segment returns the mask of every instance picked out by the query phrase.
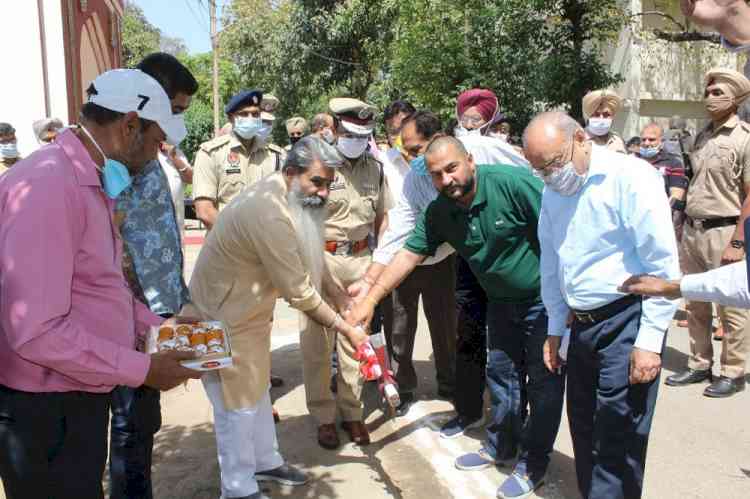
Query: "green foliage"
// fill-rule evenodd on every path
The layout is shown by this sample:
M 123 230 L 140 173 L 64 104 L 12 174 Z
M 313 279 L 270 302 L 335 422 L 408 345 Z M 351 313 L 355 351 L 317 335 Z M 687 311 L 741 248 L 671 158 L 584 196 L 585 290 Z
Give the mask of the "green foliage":
M 148 54 L 159 51 L 161 34 L 158 29 L 148 22 L 143 12 L 138 6 L 130 1 L 126 6 L 122 22 L 122 41 L 123 63 L 124 67 L 134 67 Z
M 225 29 L 221 37 L 222 54 L 236 64 L 242 85 L 256 87 L 275 94 L 281 101 L 275 134 L 278 143 L 285 143 L 284 119 L 297 114 L 310 118 L 317 112 L 325 111 L 329 97 L 346 95 L 361 98 L 383 109 L 393 99 L 406 98 L 441 115 L 445 119 L 453 117 L 456 96 L 464 89 L 480 86 L 496 91 L 503 109 L 519 131 L 533 114 L 544 109 L 564 107 L 580 119 L 582 97 L 588 90 L 609 86 L 619 81 L 619 75 L 611 74 L 602 61 L 603 49 L 615 43 L 628 17 L 618 0 L 464 0 L 460 3 L 446 0 L 233 0 L 226 10 Z
M 203 102 L 195 101 L 185 113 L 185 120 L 188 133 L 186 137 L 180 145 L 181 148 L 188 158 L 192 165 L 194 156 L 200 145 L 205 142 L 212 139 L 214 135 L 213 124 L 213 114 L 211 106 Z
M 213 96 L 212 75 L 213 61 L 211 52 L 193 55 L 184 55 L 179 58 L 182 63 L 190 70 L 198 82 L 199 86 L 198 92 L 194 96 L 193 101 L 202 103 L 210 107 L 213 105 L 212 94 Z M 241 87 L 241 81 L 238 69 L 232 61 L 224 58 L 219 58 L 219 99 L 221 112 L 223 113 L 223 106 Z

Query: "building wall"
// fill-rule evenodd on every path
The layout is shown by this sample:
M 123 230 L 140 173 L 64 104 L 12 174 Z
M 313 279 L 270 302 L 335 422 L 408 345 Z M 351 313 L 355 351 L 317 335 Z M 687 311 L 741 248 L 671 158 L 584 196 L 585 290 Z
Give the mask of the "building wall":
M 617 118 L 615 128 L 626 139 L 639 134 L 642 127 L 650 121 L 656 121 L 666 126 L 671 116 L 678 115 L 688 118 L 688 122 L 694 129 L 703 126 L 706 117 L 702 102 L 704 74 L 711 68 L 717 66 L 741 70 L 743 61 L 715 44 L 704 42 L 674 43 L 656 39 L 653 33 L 653 29 L 680 30 L 670 21 L 662 16 L 652 15 L 636 16 L 632 25 L 621 32 L 617 46 L 612 48 L 605 56 L 612 70 L 621 74 L 625 79 L 616 89 L 624 99 L 623 110 Z M 679 0 L 624 0 L 624 4 L 634 13 L 655 11 L 664 12 L 682 24 L 690 27 L 689 21 L 680 13 Z
M 0 32 L 0 42 L 5 49 L 4 54 L 7 69 L 0 81 L 0 93 L 3 97 L 3 104 L 0 110 L 0 122 L 9 122 L 16 128 L 21 155 L 28 155 L 38 147 L 32 128 L 33 121 L 49 116 L 58 117 L 65 123 L 75 122 L 85 94 L 83 90 L 97 74 L 114 67 L 119 67 L 121 62 L 121 36 L 119 20 L 123 11 L 123 0 L 21 0 L 12 2 L 12 8 L 2 9 L 4 27 Z

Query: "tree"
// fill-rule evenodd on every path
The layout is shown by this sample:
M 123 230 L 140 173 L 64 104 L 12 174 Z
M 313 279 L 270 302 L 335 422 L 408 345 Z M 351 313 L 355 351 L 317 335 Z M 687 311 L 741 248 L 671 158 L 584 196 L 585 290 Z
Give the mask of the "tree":
M 122 35 L 123 65 L 126 67 L 134 67 L 148 54 L 159 51 L 161 35 L 160 31 L 147 20 L 142 10 L 135 3 L 129 2 L 126 6 L 122 22 Z
M 187 47 L 184 40 L 177 37 L 173 37 L 162 35 L 160 41 L 160 49 L 161 51 L 172 55 L 176 57 L 188 55 Z
M 459 10 L 450 0 L 415 0 L 408 9 L 402 11 L 396 31 L 391 68 L 392 86 L 419 103 L 439 112 L 446 118 L 453 116 L 456 95 L 462 90 L 473 87 L 490 88 L 497 93 L 502 108 L 518 128 L 524 126 L 533 114 L 545 108 L 566 107 L 575 118 L 581 118 L 581 101 L 587 90 L 609 86 L 620 78 L 610 73 L 601 61 L 601 46 L 614 40 L 627 19 L 617 0 L 465 0 Z
M 198 82 L 199 86 L 198 92 L 194 96 L 194 101 L 202 103 L 211 108 L 212 106 L 212 91 L 213 87 L 212 78 L 212 54 L 209 52 L 193 55 L 184 55 L 178 58 L 189 69 Z M 240 75 L 236 65 L 231 61 L 225 58 L 219 58 L 219 94 L 220 106 L 227 102 L 230 98 L 240 90 L 242 86 Z

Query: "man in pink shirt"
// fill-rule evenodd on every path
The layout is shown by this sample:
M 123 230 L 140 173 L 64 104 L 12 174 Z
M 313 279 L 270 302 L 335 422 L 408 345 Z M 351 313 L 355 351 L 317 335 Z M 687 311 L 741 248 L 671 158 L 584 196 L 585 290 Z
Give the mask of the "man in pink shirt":
M 113 221 L 113 199 L 130 183 L 130 176 L 155 157 L 160 141 L 178 142 L 186 132 L 181 118 L 173 117 L 169 98 L 157 81 L 139 70 L 112 70 L 97 77 L 88 89 L 89 100 L 82 108 L 79 125 L 58 135 L 56 142 L 37 151 L 0 179 L 0 472 L 7 499 L 46 497 L 65 498 L 103 498 L 101 481 L 107 452 L 107 426 L 111 391 L 115 385 L 148 386 L 164 390 L 201 375 L 178 364 L 190 355 L 175 352 L 149 355 L 136 351 L 137 338 L 163 320 L 132 297 L 121 271 L 122 245 Z

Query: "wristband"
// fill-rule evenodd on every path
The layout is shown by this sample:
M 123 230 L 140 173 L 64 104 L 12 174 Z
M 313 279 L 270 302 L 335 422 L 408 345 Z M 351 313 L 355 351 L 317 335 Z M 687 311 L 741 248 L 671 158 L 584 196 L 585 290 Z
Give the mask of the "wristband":
M 685 210 L 686 206 L 686 201 L 682 200 L 674 200 L 673 199 L 671 208 L 676 211 L 680 211 L 681 212 Z
M 182 173 L 183 172 L 187 171 L 190 168 L 189 165 L 186 165 L 184 168 L 180 169 L 177 170 Z

